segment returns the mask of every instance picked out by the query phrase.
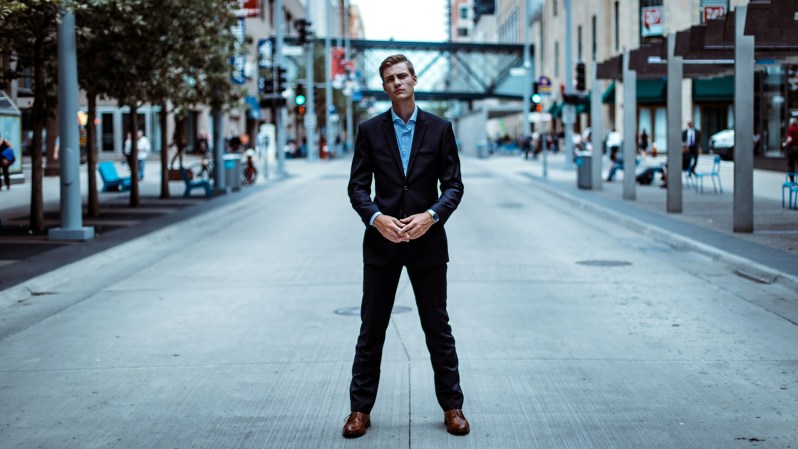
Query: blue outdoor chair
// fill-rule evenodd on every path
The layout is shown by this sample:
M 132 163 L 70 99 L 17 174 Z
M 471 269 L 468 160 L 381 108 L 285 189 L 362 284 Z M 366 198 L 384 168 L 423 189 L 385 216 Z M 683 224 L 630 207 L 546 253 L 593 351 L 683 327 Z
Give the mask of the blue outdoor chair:
M 98 164 L 98 168 L 103 184 L 102 192 L 107 192 L 111 190 L 126 191 L 130 189 L 131 185 L 131 177 L 121 177 L 118 173 L 113 162 L 111 161 L 103 161 Z
M 184 197 L 188 197 L 191 195 L 191 191 L 198 188 L 205 189 L 205 197 L 211 197 L 213 194 L 212 188 L 209 180 L 205 179 L 201 180 L 193 180 L 189 177 L 188 173 L 184 167 L 180 167 L 179 171 L 181 179 L 184 181 L 185 185 Z
M 788 193 L 788 201 L 787 203 L 789 208 L 797 208 L 796 203 L 798 203 L 798 182 L 791 181 L 791 176 L 793 180 L 798 177 L 798 173 L 792 172 L 787 172 L 784 183 L 782 185 L 782 208 L 786 207 L 785 206 L 785 191 L 789 192 Z
M 695 179 L 694 185 L 696 192 L 703 193 L 703 179 L 709 176 L 713 184 L 713 191 L 716 193 L 723 193 L 719 172 L 720 168 L 721 157 L 718 155 L 714 155 L 711 171 L 698 172 L 694 173 Z

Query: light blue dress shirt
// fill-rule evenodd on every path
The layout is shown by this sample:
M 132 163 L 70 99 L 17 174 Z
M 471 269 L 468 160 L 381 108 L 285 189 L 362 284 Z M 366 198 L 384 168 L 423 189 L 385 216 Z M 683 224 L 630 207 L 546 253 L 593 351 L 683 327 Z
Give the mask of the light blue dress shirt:
M 398 146 L 404 174 L 407 175 L 407 172 L 417 116 L 418 108 L 416 105 L 413 112 L 407 123 L 398 116 L 392 108 L 390 110 Z M 369 222 L 372 226 L 375 218 L 382 213 L 377 211 L 371 218 Z

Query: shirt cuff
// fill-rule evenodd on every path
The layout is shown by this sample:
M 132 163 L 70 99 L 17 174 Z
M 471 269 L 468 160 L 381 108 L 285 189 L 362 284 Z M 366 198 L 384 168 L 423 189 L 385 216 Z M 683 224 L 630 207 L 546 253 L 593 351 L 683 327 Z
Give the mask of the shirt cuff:
M 369 225 L 372 225 L 373 227 L 373 223 L 376 218 L 378 215 L 382 215 L 382 212 L 378 211 L 372 215 L 372 216 L 369 221 Z

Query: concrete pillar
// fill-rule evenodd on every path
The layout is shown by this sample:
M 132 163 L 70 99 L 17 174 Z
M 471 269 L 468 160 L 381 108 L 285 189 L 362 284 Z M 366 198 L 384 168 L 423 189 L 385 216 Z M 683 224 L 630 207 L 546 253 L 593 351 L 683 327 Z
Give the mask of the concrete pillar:
M 627 200 L 636 200 L 635 169 L 635 158 L 637 147 L 636 135 L 637 125 L 636 108 L 637 104 L 636 97 L 636 72 L 630 69 L 629 65 L 630 54 L 629 50 L 624 50 L 623 59 L 623 94 L 624 98 L 623 113 L 623 122 L 624 126 L 622 152 L 624 160 L 623 163 L 623 198 Z
M 78 91 L 75 28 L 75 14 L 70 10 L 71 2 L 67 2 L 60 11 L 61 19 L 57 29 L 58 47 L 58 109 L 60 129 L 59 157 L 60 165 L 60 205 L 61 227 L 49 229 L 49 239 L 64 241 L 84 241 L 94 238 L 94 227 L 82 227 L 82 199 L 80 185 L 80 153 L 77 118 L 78 106 Z
M 667 162 L 668 182 L 666 208 L 668 213 L 682 213 L 683 209 L 682 186 L 682 146 L 681 131 L 682 109 L 683 62 L 681 57 L 675 56 L 675 43 L 676 37 L 675 33 L 668 34 L 667 47 L 668 54 L 667 67 Z
M 735 9 L 735 61 L 734 65 L 735 75 L 734 107 L 735 113 L 734 172 L 733 225 L 733 232 L 746 233 L 754 232 L 753 212 L 753 127 L 754 57 L 754 36 L 744 36 L 747 7 L 741 5 Z
M 597 72 L 598 64 L 593 63 L 592 68 L 591 93 L 591 142 L 593 147 L 592 154 L 591 183 L 592 190 L 601 190 L 602 186 L 602 151 L 603 137 L 604 133 L 602 119 L 602 94 L 597 77 Z

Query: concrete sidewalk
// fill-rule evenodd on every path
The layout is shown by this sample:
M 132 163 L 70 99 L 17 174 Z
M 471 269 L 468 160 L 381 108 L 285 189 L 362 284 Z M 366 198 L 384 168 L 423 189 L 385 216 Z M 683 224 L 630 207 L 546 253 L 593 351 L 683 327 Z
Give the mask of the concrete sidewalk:
M 659 176 L 648 186 L 636 184 L 636 200 L 623 200 L 623 172 L 619 171 L 614 182 L 602 182 L 602 190 L 583 190 L 576 187 L 576 166 L 566 167 L 564 153 L 548 156 L 547 177 L 543 176 L 543 160 L 524 160 L 517 156 L 497 156 L 487 159 L 485 163 L 534 182 L 535 186 L 576 204 L 590 212 L 604 216 L 638 231 L 657 236 L 675 246 L 688 246 L 692 249 L 734 265 L 741 270 L 743 276 L 750 275 L 763 282 L 773 282 L 780 279 L 798 290 L 798 211 L 781 207 L 781 186 L 785 178 L 785 173 L 758 170 L 754 171 L 754 233 L 736 233 L 732 232 L 734 179 L 732 162 L 721 162 L 721 176 L 723 193 L 715 193 L 708 179 L 705 183 L 703 194 L 685 185 L 683 193 L 683 213 L 670 215 L 666 210 L 667 190 L 659 187 Z M 609 160 L 603 157 L 603 180 L 606 176 Z M 709 164 L 709 156 L 703 155 L 701 164 Z

